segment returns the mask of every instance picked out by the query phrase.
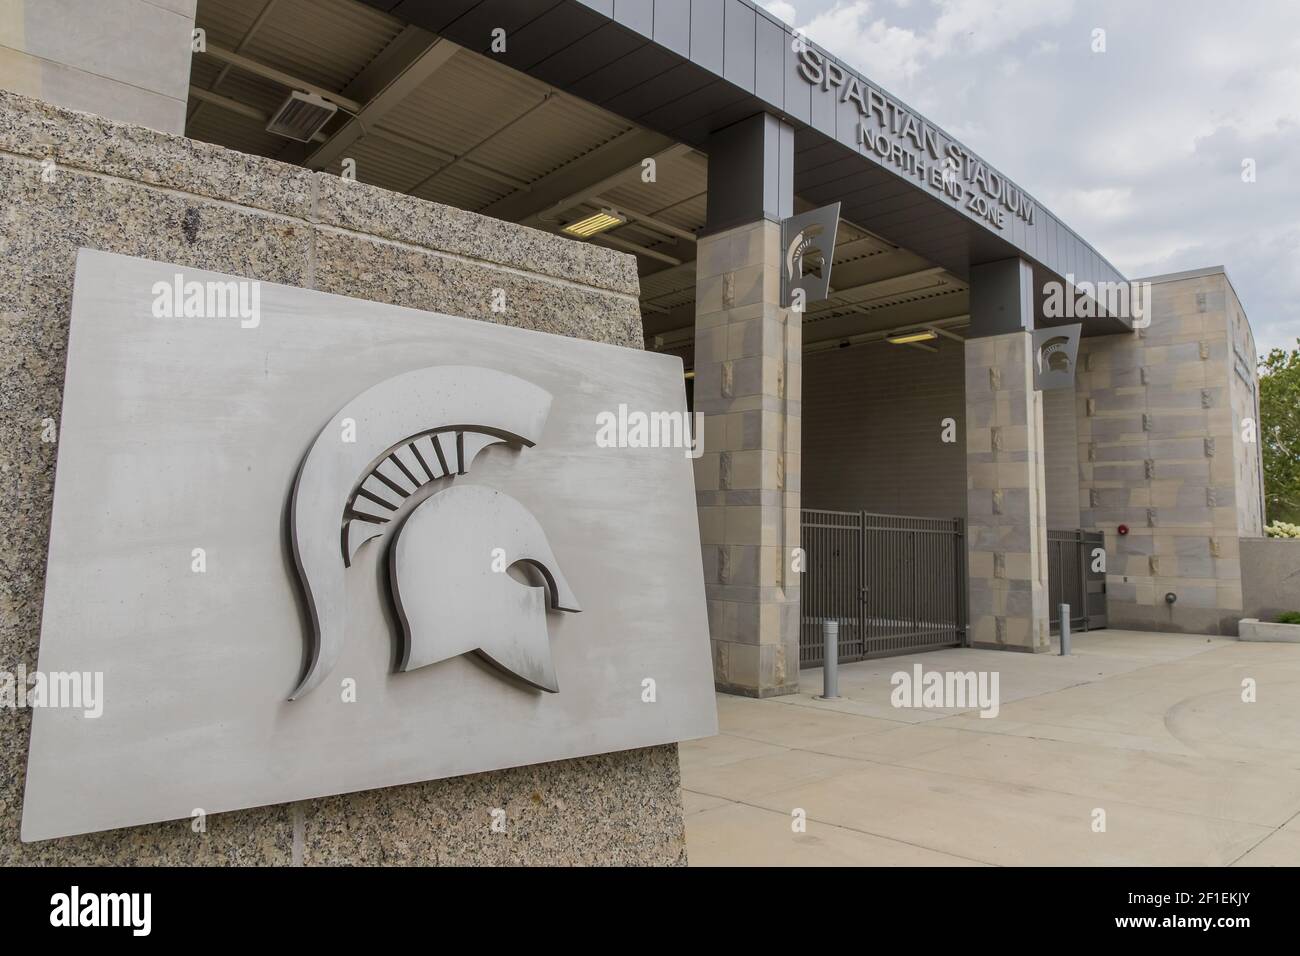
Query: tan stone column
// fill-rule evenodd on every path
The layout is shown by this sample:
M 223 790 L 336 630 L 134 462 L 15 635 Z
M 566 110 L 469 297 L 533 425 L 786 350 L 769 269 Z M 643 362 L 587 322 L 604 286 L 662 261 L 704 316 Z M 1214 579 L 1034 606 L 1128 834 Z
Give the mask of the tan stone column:
M 704 415 L 704 452 L 696 463 L 696 483 L 716 683 L 720 690 L 759 698 L 798 691 L 799 580 L 792 566 L 793 549 L 799 546 L 799 489 L 801 330 L 797 315 L 780 307 L 780 225 L 764 219 L 703 237 L 698 243 L 694 408 Z
M 1050 651 L 1042 394 L 1034 389 L 1032 326 L 1032 299 L 1028 296 L 1029 268 L 1015 260 L 972 269 L 972 337 L 965 344 L 968 502 L 967 531 L 970 587 L 969 620 L 972 646 L 1036 652 Z

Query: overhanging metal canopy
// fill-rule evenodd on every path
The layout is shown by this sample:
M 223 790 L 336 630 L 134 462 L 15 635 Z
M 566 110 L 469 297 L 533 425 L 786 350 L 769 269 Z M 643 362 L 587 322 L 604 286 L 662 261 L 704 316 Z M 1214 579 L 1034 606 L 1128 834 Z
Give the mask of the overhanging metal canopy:
M 779 115 L 796 129 L 795 193 L 813 203 L 843 202 L 843 215 L 967 279 L 971 265 L 1020 255 L 1035 265 L 1035 283 L 1072 276 L 1076 282 L 1124 282 L 1124 277 L 1086 242 L 1027 193 L 946 132 L 819 47 L 804 40 L 802 48 L 789 27 L 747 0 L 365 0 L 369 5 L 438 34 L 657 132 L 706 151 L 711 132 L 762 110 Z M 970 204 L 945 192 L 934 180 L 954 155 L 963 178 L 975 169 L 1007 199 L 999 225 L 997 202 Z M 928 165 L 918 170 L 872 132 L 891 131 L 894 143 L 909 135 Z M 1101 334 L 1128 330 L 1128 321 L 1095 318 L 1088 332 Z M 492 49 L 495 30 L 504 30 L 505 51 Z

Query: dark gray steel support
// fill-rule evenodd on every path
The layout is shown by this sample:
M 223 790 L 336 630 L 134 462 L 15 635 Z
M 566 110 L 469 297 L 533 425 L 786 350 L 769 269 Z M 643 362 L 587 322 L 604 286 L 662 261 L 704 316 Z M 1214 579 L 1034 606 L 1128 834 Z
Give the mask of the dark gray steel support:
M 1018 257 L 971 266 L 970 289 L 970 312 L 971 320 L 969 337 L 981 337 L 1032 331 L 1034 327 L 1034 305 L 1033 270 L 1029 263 Z
M 793 215 L 794 145 L 794 129 L 771 114 L 759 113 L 715 132 L 710 137 L 708 147 L 708 189 L 705 235 L 756 222 L 763 219 L 778 222 Z

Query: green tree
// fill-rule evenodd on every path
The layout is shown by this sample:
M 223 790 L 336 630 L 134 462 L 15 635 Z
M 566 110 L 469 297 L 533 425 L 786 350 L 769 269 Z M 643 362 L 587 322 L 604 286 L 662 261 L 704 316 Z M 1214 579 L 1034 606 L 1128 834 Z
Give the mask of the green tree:
M 1261 420 L 1260 424 L 1267 516 L 1270 521 L 1300 523 L 1300 348 L 1289 352 L 1275 347 L 1260 363 L 1259 395 Z

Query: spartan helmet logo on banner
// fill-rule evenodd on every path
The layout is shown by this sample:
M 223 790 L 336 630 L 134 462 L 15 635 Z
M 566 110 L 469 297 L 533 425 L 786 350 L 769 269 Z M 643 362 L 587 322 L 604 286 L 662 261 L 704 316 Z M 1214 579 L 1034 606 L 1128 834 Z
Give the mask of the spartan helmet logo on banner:
M 1039 329 L 1033 331 L 1035 388 L 1040 391 L 1060 389 L 1073 387 L 1081 324 L 1060 327 Z
M 784 251 L 781 304 L 785 307 L 795 306 L 802 310 L 808 303 L 824 299 L 829 291 L 831 267 L 838 227 L 840 203 L 836 203 L 791 217 L 781 222 L 782 247 Z M 796 290 L 802 290 L 802 296 L 796 296 Z
M 482 449 L 499 444 L 519 451 L 537 444 L 553 397 L 537 386 L 507 374 L 479 367 L 437 366 L 408 372 L 375 385 L 344 405 L 318 435 L 303 461 L 293 489 L 290 512 L 294 558 L 311 616 L 310 664 L 291 701 L 317 687 L 336 664 L 344 644 L 348 607 L 345 575 L 363 544 L 388 535 L 387 574 L 403 635 L 398 670 L 407 671 L 472 652 L 540 690 L 559 691 L 550 649 L 546 611 L 581 611 L 536 518 L 517 500 L 488 486 L 458 484 Z M 540 586 L 528 586 L 505 572 L 515 566 Z

